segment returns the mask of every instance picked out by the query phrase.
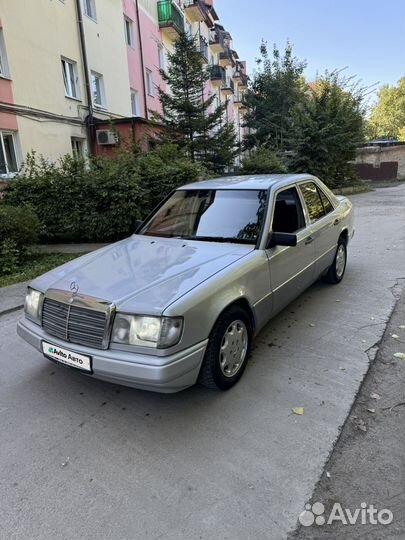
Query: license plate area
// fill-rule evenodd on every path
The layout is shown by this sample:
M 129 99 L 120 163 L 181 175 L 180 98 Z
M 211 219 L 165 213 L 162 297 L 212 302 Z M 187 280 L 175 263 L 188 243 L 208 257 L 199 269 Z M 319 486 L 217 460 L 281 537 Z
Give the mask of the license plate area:
M 44 341 L 42 341 L 42 351 L 45 356 L 50 359 L 62 364 L 87 373 L 93 373 L 92 366 L 92 357 L 63 348 Z

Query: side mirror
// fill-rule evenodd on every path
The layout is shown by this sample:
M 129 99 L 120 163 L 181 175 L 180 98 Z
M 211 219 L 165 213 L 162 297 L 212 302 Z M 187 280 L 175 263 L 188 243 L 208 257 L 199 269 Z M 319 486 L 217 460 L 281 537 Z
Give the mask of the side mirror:
M 297 245 L 297 235 L 295 234 L 277 232 L 273 232 L 269 237 L 267 244 L 266 249 L 269 249 L 276 246 L 288 246 L 293 247 Z
M 134 228 L 134 234 L 136 234 L 141 228 L 144 222 L 141 220 L 136 220 L 134 223 L 133 230 Z

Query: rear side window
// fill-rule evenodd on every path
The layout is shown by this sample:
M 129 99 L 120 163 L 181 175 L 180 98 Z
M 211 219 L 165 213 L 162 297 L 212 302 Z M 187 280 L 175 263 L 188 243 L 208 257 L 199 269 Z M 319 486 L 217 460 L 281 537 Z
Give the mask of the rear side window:
M 282 191 L 277 194 L 272 225 L 272 232 L 292 233 L 291 234 L 301 229 L 305 226 L 305 222 L 301 203 L 296 188 L 292 187 Z
M 307 207 L 311 223 L 315 222 L 319 219 L 326 215 L 325 209 L 318 190 L 316 185 L 312 182 L 307 182 L 299 186 Z
M 320 195 L 326 214 L 327 214 L 333 211 L 334 209 L 334 208 L 327 196 L 324 193 L 320 188 L 319 191 Z

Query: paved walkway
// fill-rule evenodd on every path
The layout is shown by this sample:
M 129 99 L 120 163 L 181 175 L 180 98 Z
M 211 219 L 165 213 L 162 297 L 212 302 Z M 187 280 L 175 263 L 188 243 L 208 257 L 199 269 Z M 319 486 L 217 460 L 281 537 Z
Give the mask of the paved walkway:
M 0 316 L 22 308 L 24 304 L 24 300 L 26 292 L 27 286 L 29 282 L 24 282 L 17 284 L 1 288 L 0 289 Z

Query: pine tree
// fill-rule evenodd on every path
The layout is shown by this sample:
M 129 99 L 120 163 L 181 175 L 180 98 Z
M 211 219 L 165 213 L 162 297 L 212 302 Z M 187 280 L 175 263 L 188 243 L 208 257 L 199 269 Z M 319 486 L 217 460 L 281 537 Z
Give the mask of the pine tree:
M 193 161 L 202 161 L 207 167 L 220 172 L 232 163 L 235 155 L 236 141 L 235 130 L 225 125 L 223 120 L 225 109 L 224 105 L 214 107 L 215 94 L 208 97 L 204 95 L 204 87 L 209 78 L 209 72 L 205 67 L 200 53 L 197 49 L 194 38 L 184 33 L 179 36 L 175 43 L 173 52 L 168 54 L 168 67 L 167 72 L 162 73 L 162 77 L 169 87 L 168 93 L 159 87 L 159 96 L 164 114 L 155 113 L 154 118 L 166 127 L 161 137 L 167 142 L 175 143 L 184 148 Z

